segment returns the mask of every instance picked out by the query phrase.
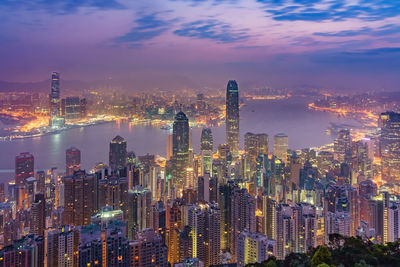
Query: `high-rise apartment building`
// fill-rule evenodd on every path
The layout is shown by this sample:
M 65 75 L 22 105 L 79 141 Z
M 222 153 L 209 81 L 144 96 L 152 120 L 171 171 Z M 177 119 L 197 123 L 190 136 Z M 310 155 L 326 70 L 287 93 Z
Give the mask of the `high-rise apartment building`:
M 245 229 L 243 232 L 241 232 L 238 238 L 238 248 L 237 265 L 240 267 L 246 266 L 248 264 L 257 263 L 261 263 L 267 260 L 271 256 L 275 255 L 276 246 L 275 245 L 275 240 L 270 239 L 266 236 L 262 234 L 258 233 L 251 233 Z

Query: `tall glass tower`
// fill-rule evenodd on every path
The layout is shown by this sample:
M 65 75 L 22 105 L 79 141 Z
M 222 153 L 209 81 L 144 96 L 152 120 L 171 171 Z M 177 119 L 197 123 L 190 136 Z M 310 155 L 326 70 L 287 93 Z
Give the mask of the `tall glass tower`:
M 201 142 L 200 147 L 201 147 L 202 167 L 202 176 L 206 173 L 211 174 L 212 157 L 213 149 L 213 139 L 212 132 L 210 128 L 203 128 L 201 135 Z
M 226 102 L 226 142 L 229 146 L 233 157 L 237 157 L 239 148 L 239 95 L 237 82 L 234 80 L 230 80 L 227 85 Z
M 55 117 L 59 116 L 60 104 L 60 74 L 56 72 L 53 72 L 52 75 L 51 85 L 50 102 L 50 109 L 51 117 Z
M 172 139 L 173 156 L 172 154 L 173 162 L 173 166 L 174 182 L 176 187 L 182 188 L 185 184 L 186 169 L 189 167 L 189 124 L 187 116 L 181 111 L 176 114 L 174 123 L 173 124 L 173 134 Z

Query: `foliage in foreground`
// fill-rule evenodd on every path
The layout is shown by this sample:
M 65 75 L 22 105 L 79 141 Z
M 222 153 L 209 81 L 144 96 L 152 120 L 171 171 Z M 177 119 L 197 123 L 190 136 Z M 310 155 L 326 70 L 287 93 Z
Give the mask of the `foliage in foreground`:
M 374 244 L 370 241 L 366 242 L 358 237 L 345 237 L 335 234 L 330 236 L 330 241 L 328 246 L 321 246 L 315 249 L 310 249 L 309 253 L 292 253 L 285 258 L 285 260 L 276 260 L 273 256 L 263 263 L 251 264 L 247 265 L 247 267 L 335 267 L 359 267 L 380 266 L 378 267 L 400 266 L 400 239 L 395 242 L 391 242 L 384 244 Z

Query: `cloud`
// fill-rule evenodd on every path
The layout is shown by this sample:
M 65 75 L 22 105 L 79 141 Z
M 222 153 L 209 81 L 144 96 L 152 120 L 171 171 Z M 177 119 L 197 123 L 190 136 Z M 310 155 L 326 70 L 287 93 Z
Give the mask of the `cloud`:
M 327 20 L 336 21 L 340 21 L 353 18 L 357 18 L 364 21 L 376 21 L 400 15 L 400 1 L 394 0 L 360 0 L 357 5 L 348 0 L 341 0 L 337 1 L 333 0 L 268 0 L 256 0 L 260 3 L 264 4 L 265 12 L 271 15 L 274 20 L 281 21 L 322 21 Z
M 247 39 L 249 36 L 247 33 L 248 29 L 242 29 L 236 30 L 229 24 L 219 21 L 215 19 L 209 19 L 207 20 L 199 20 L 181 25 L 181 28 L 174 31 L 174 35 L 175 34 L 179 36 L 195 38 L 202 39 L 208 39 L 216 41 L 222 43 L 232 43 Z
M 164 33 L 170 28 L 172 21 L 158 19 L 154 13 L 149 15 L 145 15 L 139 18 L 135 21 L 136 26 L 135 26 L 128 32 L 122 36 L 114 38 L 115 43 L 129 43 L 132 47 L 136 47 L 140 46 L 140 42 L 152 39 Z
M 18 9 L 22 9 L 30 11 L 33 10 L 44 10 L 50 13 L 59 15 L 75 13 L 81 8 L 86 7 L 90 7 L 99 9 L 104 10 L 121 9 L 125 9 L 125 6 L 116 0 L 55 0 L 21 0 L 17 1 L 13 0 L 0 0 L 0 8 Z
M 369 27 L 362 27 L 361 29 L 353 30 L 347 30 L 336 32 L 316 32 L 312 34 L 316 36 L 331 37 L 350 37 L 363 35 L 374 36 L 381 36 L 392 35 L 400 32 L 400 26 L 398 25 L 393 24 L 389 24 L 373 29 Z

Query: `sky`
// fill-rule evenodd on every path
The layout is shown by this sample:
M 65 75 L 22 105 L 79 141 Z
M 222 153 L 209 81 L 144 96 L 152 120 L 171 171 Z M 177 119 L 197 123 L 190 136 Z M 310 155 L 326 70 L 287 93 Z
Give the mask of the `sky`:
M 0 80 L 11 82 L 34 82 L 48 79 L 52 71 L 60 71 L 62 79 L 85 81 L 118 81 L 128 89 L 152 89 L 211 88 L 225 86 L 227 79 L 236 79 L 243 87 L 306 88 L 310 87 L 349 90 L 399 90 L 400 78 L 400 1 L 394 0 L 77 0 L 0 0 Z

